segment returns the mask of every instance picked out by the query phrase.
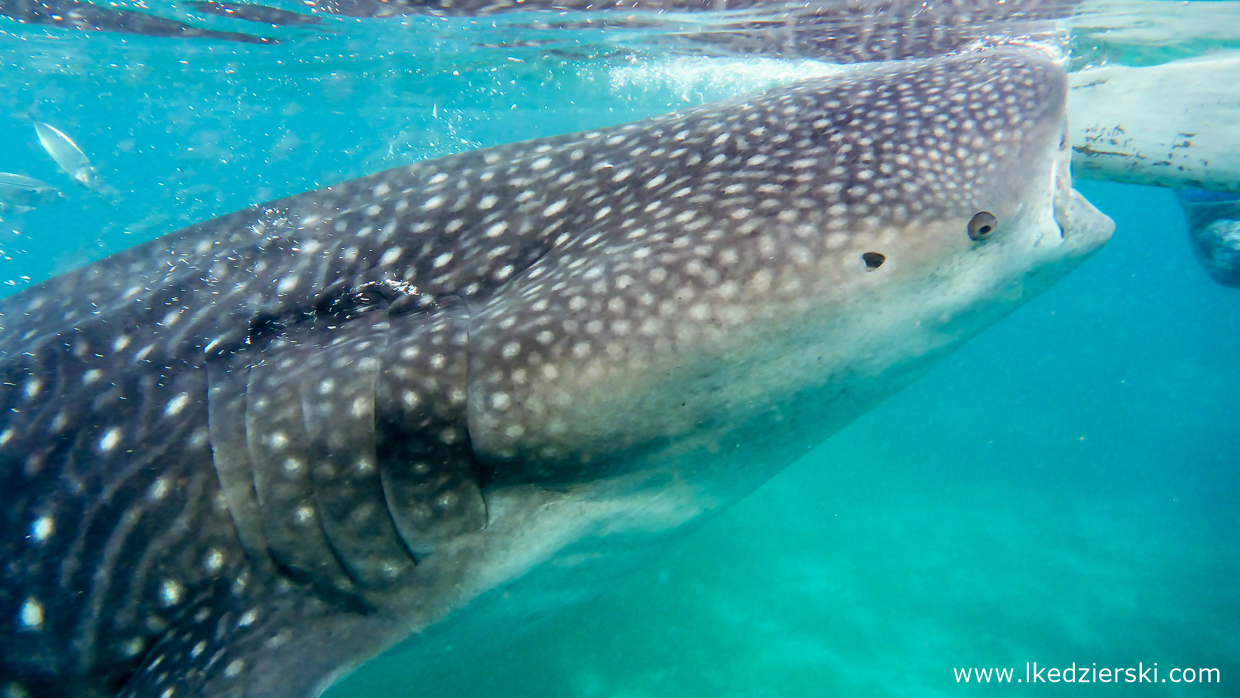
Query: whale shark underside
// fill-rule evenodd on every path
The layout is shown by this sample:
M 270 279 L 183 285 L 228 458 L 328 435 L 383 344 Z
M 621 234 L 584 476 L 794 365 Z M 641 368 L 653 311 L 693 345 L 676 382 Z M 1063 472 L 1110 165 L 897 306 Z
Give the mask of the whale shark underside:
M 1057 279 L 1105 242 L 1113 226 L 1070 187 L 1063 69 L 1036 49 L 1004 48 L 870 67 L 616 127 L 485 149 L 414 164 L 232 213 L 117 254 L 0 301 L 0 480 L 7 499 L 0 517 L 0 687 L 7 697 L 311 696 L 395 643 L 470 616 L 480 603 L 512 614 L 487 626 L 492 636 L 537 617 L 638 559 L 656 540 L 728 505 L 919 373 L 929 362 Z
M 479 17 L 510 15 L 526 21 L 512 24 L 538 30 L 588 28 L 658 30 L 660 44 L 713 53 L 815 58 L 840 62 L 873 61 L 935 56 L 962 50 L 976 44 L 1033 35 L 1044 36 L 1062 30 L 1054 21 L 1072 17 L 1081 0 L 958 0 L 938 3 L 921 0 L 620 0 L 326 0 L 306 0 L 301 4 L 309 15 L 247 2 L 188 2 L 198 12 L 275 26 L 317 24 L 320 13 L 358 18 L 384 18 L 402 15 L 449 17 Z M 237 31 L 222 31 L 159 16 L 149 8 L 130 10 L 84 0 L 0 0 L 0 14 L 25 23 L 79 31 L 101 31 L 179 39 L 195 38 L 258 44 L 275 44 L 285 40 Z M 667 20 L 670 12 L 699 26 L 689 32 L 676 20 Z

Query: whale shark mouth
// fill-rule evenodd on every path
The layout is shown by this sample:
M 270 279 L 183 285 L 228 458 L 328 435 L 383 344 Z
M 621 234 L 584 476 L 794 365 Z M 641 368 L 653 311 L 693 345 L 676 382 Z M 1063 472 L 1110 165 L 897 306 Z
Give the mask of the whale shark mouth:
M 1071 210 L 1074 204 L 1071 169 L 1071 154 L 1068 119 L 1065 114 L 1061 127 L 1059 149 L 1054 159 L 1054 165 L 1051 169 L 1051 184 L 1053 217 L 1058 228 L 1060 244 L 1067 238 L 1067 230 L 1072 226 Z
M 1053 242 L 1057 245 L 1070 245 L 1076 249 L 1074 254 L 1087 254 L 1095 250 L 1109 238 L 1114 226 L 1105 216 L 1074 188 L 1071 167 L 1072 151 L 1070 143 L 1068 119 L 1065 115 L 1062 127 L 1059 152 L 1054 156 L 1054 165 L 1051 170 L 1051 183 L 1053 219 L 1058 229 L 1058 239 Z

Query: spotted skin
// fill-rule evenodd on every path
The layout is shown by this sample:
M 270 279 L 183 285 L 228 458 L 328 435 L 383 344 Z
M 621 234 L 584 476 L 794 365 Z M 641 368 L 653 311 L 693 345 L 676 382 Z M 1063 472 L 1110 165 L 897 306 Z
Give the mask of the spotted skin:
M 488 608 L 524 623 L 636 559 L 650 542 L 728 504 L 908 380 L 936 357 L 1066 272 L 1107 239 L 1112 225 L 1071 189 L 1063 140 L 1066 75 L 1037 50 L 1005 49 L 859 70 L 618 127 L 492 148 L 410 165 L 224 216 L 115 255 L 0 302 L 0 477 L 9 501 L 0 516 L 0 687 L 16 697 L 312 696 L 384 649 L 431 626 L 500 628 Z M 997 231 L 986 241 L 971 240 L 967 223 L 983 209 L 995 217 Z
M 322 11 L 355 16 L 386 16 L 411 13 L 441 16 L 489 16 L 538 12 L 559 14 L 552 19 L 544 14 L 532 17 L 531 26 L 538 29 L 666 28 L 669 35 L 660 37 L 660 44 L 717 54 L 814 58 L 839 63 L 866 62 L 936 56 L 958 51 L 981 42 L 1057 33 L 1055 21 L 1073 16 L 1081 0 L 602 0 L 557 0 L 548 3 L 537 0 L 322 0 L 314 4 Z M 696 31 L 685 31 L 682 26 L 660 24 L 664 12 L 693 17 L 700 22 Z M 575 12 L 591 12 L 589 19 L 575 19 Z
M 221 31 L 197 27 L 144 12 L 110 7 L 77 0 L 5 0 L 0 6 L 0 14 L 24 24 L 42 25 L 63 29 L 82 31 L 104 31 L 179 39 L 196 38 L 256 44 L 275 44 L 279 40 L 239 32 Z
M 1053 21 L 1073 16 L 1081 0 L 813 0 L 554 0 L 304 0 L 303 7 L 311 12 L 359 18 L 382 18 L 408 14 L 449 17 L 515 14 L 530 19 L 530 27 L 538 31 L 586 29 L 659 30 L 659 43 L 701 52 L 814 58 L 839 62 L 862 62 L 942 55 L 996 39 L 1046 35 L 1057 31 Z M 143 11 L 126 10 L 79 0 L 6 0 L 0 3 L 0 14 L 27 24 L 39 24 L 66 30 L 115 32 L 176 39 L 200 38 L 269 45 L 286 40 L 196 26 Z M 247 2 L 188 2 L 196 11 L 265 24 L 290 26 L 319 24 L 321 18 Z M 683 22 L 662 17 L 667 13 L 695 16 L 699 31 L 685 31 Z M 487 44 L 518 49 L 529 45 L 527 40 L 500 38 Z

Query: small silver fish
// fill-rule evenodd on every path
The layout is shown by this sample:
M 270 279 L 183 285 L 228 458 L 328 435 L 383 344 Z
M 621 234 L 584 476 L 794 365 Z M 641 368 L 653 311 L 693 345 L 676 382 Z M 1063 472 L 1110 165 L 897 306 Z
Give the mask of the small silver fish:
M 8 210 L 20 213 L 24 213 L 39 207 L 56 202 L 63 197 L 62 192 L 54 186 L 42 181 L 22 175 L 4 172 L 0 172 L 0 210 Z
M 92 190 L 99 190 L 102 184 L 97 172 L 89 159 L 78 145 L 64 133 L 52 126 L 35 120 L 34 125 L 38 139 L 45 150 L 70 177 L 80 184 Z

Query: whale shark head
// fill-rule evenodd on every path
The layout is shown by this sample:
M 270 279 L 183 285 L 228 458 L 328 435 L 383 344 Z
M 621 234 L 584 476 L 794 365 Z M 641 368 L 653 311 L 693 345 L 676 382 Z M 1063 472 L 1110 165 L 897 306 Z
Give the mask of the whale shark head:
M 643 128 L 585 135 L 582 144 L 602 140 L 610 146 L 574 164 L 572 148 L 553 155 L 553 171 L 585 170 L 601 181 L 624 185 L 573 221 L 579 234 L 538 261 L 488 302 L 476 325 L 469 421 L 475 445 L 499 480 L 596 478 L 606 468 L 625 470 L 665 458 L 667 450 L 715 452 L 728 442 L 817 441 L 913 375 L 913 369 L 989 324 L 1056 280 L 1106 241 L 1114 225 L 1071 188 L 1064 71 L 1051 60 L 1028 50 L 1006 49 L 817 78 L 723 105 L 650 120 Z
M 0 589 L 0 683 L 10 696 L 309 696 L 407 636 L 432 656 L 454 626 L 470 646 L 587 593 L 659 538 L 733 501 L 911 379 L 933 360 L 1042 290 L 1106 241 L 1113 224 L 1071 189 L 1063 69 L 1037 49 L 999 49 L 863 68 L 622 126 L 504 146 L 419 163 L 229 214 L 58 277 L 0 302 L 0 483 L 13 501 L 0 515 L 5 582 Z

